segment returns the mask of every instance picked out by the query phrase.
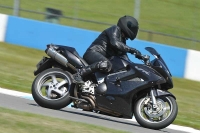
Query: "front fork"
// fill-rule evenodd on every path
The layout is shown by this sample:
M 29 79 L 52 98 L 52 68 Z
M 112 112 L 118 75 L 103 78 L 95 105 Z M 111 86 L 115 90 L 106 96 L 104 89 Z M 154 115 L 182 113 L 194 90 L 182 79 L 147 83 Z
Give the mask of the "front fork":
M 154 111 L 157 107 L 157 103 L 155 95 L 154 91 L 155 92 L 156 91 L 155 88 L 152 88 L 150 91 L 150 98 L 149 96 L 145 99 L 144 103 L 146 106 L 151 99 L 152 102 L 150 103 L 152 103 Z
M 154 94 L 155 90 L 155 88 L 152 88 L 150 92 L 151 100 L 152 98 L 153 109 L 156 109 L 157 107 L 157 102 Z
M 156 97 L 163 96 L 170 96 L 175 98 L 176 100 L 176 97 L 171 93 L 166 90 L 162 90 L 153 88 L 151 88 L 150 92 L 150 96 L 151 97 L 147 96 L 144 102 L 144 103 L 146 106 L 149 102 L 152 103 L 152 107 L 154 107 L 151 109 L 156 110 L 158 107 Z
M 154 109 L 158 107 L 157 104 L 157 102 L 156 97 L 163 96 L 171 96 L 175 98 L 176 100 L 176 97 L 171 93 L 166 90 L 154 89 L 156 88 L 151 88 L 150 93 L 150 97 L 148 101 L 147 99 L 147 103 L 150 99 L 151 97 L 153 106 Z

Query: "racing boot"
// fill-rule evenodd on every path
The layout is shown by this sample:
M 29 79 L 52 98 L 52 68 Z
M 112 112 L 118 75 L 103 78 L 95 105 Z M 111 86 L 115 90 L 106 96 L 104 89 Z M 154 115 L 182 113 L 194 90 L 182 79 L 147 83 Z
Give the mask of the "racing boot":
M 80 84 L 84 84 L 84 82 L 82 78 L 82 77 L 91 73 L 92 73 L 92 71 L 90 67 L 91 66 L 87 66 L 81 69 L 78 69 L 77 73 L 74 74 L 73 77 L 75 81 L 75 83 Z
M 75 82 L 76 83 L 80 84 L 84 84 L 84 82 L 82 78 L 83 77 L 87 75 L 97 71 L 108 72 L 110 71 L 112 66 L 110 62 L 106 61 L 99 61 L 101 62 L 94 63 L 90 65 L 78 70 L 78 72 L 73 75 Z

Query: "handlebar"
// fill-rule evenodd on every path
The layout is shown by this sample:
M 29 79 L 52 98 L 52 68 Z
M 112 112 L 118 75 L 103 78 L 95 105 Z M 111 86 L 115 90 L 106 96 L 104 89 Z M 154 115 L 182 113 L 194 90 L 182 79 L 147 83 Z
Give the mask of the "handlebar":
M 141 55 L 143 54 L 139 55 L 135 54 L 135 57 L 141 60 L 143 60 L 146 65 L 150 65 L 150 56 L 148 55 Z

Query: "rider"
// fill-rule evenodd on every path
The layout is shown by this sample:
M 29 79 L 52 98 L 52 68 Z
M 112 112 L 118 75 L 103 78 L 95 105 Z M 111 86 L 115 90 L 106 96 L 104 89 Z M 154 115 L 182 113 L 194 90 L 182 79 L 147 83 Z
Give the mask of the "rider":
M 77 83 L 84 83 L 82 79 L 82 77 L 96 71 L 107 72 L 111 71 L 112 65 L 108 58 L 114 56 L 125 56 L 127 59 L 127 52 L 133 54 L 137 55 L 135 56 L 137 57 L 141 56 L 141 53 L 137 50 L 126 45 L 126 40 L 129 39 L 134 40 L 136 37 L 139 29 L 138 22 L 134 17 L 128 16 L 124 16 L 120 18 L 119 19 L 117 25 L 114 25 L 103 31 L 94 41 L 89 47 L 86 51 L 83 57 L 84 59 L 89 65 L 81 69 L 79 69 L 77 73 L 73 75 L 76 82 Z

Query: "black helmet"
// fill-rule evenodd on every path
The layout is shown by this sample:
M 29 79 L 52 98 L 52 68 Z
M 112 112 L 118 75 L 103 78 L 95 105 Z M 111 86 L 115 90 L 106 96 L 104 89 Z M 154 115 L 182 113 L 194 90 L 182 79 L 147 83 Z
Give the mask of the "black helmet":
M 131 39 L 132 40 L 136 38 L 138 32 L 139 26 L 138 27 L 138 22 L 134 17 L 128 16 L 124 16 L 120 18 L 119 19 L 117 25 L 118 26 L 120 27 L 122 31 L 125 35 L 126 37 Z

